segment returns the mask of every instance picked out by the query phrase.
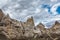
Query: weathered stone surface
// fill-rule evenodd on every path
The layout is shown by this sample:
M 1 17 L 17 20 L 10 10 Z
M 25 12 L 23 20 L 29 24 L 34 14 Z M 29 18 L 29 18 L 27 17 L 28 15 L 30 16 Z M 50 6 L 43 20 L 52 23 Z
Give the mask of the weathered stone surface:
M 53 26 L 54 29 L 60 29 L 60 24 L 57 20 Z
M 45 26 L 41 23 L 40 22 L 37 26 L 40 30 L 44 30 L 45 28 Z
M 31 25 L 29 26 L 34 26 L 34 22 L 33 17 L 27 19 L 27 24 Z
M 35 27 L 34 22 L 33 17 L 27 19 L 27 21 L 25 22 L 18 21 L 10 18 L 9 15 L 4 15 L 4 14 L 0 8 L 0 40 L 60 40 L 60 23 L 56 21 L 54 25 L 53 24 L 52 28 L 46 29 L 44 25 L 41 23 L 36 26 Z
M 57 20 L 54 25 L 50 28 L 50 30 L 56 32 L 60 30 L 60 24 Z
M 3 11 L 0 9 L 0 21 L 1 21 L 4 15 Z

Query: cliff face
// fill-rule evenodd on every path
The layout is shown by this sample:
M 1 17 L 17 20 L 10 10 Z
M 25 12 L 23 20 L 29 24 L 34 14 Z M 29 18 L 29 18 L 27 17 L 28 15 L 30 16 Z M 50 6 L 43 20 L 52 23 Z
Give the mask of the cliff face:
M 0 8 L 0 21 L 1 21 L 4 15 L 4 14 Z
M 59 32 L 60 28 L 60 23 L 56 21 L 52 28 L 46 29 L 44 25 L 41 23 L 36 26 L 35 27 L 33 17 L 27 19 L 27 21 L 25 22 L 18 21 L 10 18 L 8 14 L 6 15 L 5 16 L 1 9 L 0 8 L 0 39 L 3 40 L 60 40 L 60 30 Z

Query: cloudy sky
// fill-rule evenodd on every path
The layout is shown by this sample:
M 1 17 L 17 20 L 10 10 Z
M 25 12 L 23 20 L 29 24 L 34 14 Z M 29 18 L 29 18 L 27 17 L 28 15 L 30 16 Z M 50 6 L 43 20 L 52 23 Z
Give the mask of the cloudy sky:
M 16 19 L 20 21 L 26 21 L 27 19 L 28 18 L 32 16 L 34 17 L 34 20 L 36 25 L 41 22 L 42 23 L 46 25 L 50 25 L 52 21 L 53 22 L 57 20 L 60 20 L 60 10 L 59 12 L 60 6 L 60 0 L 0 0 L 0 7 L 5 13 L 6 15 L 8 13 L 9 14 L 11 18 Z

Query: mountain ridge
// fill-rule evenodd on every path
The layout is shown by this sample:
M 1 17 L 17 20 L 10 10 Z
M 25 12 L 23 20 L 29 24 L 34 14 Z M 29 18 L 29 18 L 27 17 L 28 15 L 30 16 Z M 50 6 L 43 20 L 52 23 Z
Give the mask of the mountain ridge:
M 24 22 L 13 19 L 10 18 L 8 14 L 6 15 L 5 16 L 3 12 L 0 8 L 0 16 L 1 14 L 0 19 L 1 17 L 0 22 L 0 39 L 3 40 L 41 40 L 39 39 L 44 40 L 60 40 L 60 33 L 59 35 L 60 31 L 59 33 L 60 27 L 60 23 L 56 21 L 54 25 L 50 28 L 45 28 L 45 26 L 41 23 L 40 23 L 36 26 L 35 26 L 33 17 L 26 19 L 28 20 Z M 54 37 L 54 35 L 55 35 L 55 36 Z

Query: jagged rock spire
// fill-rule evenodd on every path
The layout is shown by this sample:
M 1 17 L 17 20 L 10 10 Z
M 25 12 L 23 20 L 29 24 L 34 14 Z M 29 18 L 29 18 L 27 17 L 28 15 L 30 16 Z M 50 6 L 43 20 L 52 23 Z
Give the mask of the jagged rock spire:
M 1 21 L 4 15 L 3 11 L 0 9 L 0 21 Z
M 41 30 L 45 29 L 45 26 L 41 23 L 40 23 L 36 26 Z
M 56 25 L 60 24 L 57 20 L 55 23 L 55 25 Z
M 30 16 L 32 17 L 27 19 L 27 23 L 32 25 L 33 27 L 34 25 L 34 21 L 32 16 Z
M 52 29 L 45 29 L 45 26 L 42 23 L 40 23 L 37 26 L 34 25 L 34 20 L 33 20 L 33 17 L 30 18 L 28 18 L 26 22 L 21 22 L 21 21 L 20 22 L 16 20 L 9 18 L 9 15 L 6 16 L 5 18 L 3 18 L 5 16 L 1 9 L 0 9 L 0 21 L 1 19 L 4 20 L 0 22 L 0 38 L 1 40 L 15 40 L 16 39 L 16 40 L 22 39 L 23 40 L 24 39 L 24 40 L 28 40 L 29 39 L 30 40 L 30 39 L 33 40 L 33 38 L 37 40 L 37 39 L 40 40 L 41 37 L 41 40 L 47 40 L 47 39 L 50 39 L 50 37 L 52 37 L 53 38 L 53 36 L 55 37 L 54 40 L 55 40 L 55 38 L 59 38 L 60 39 L 59 35 L 60 35 L 60 23 L 56 21 L 55 24 Z M 57 29 L 57 30 L 54 30 L 54 29 Z M 35 29 L 34 29 L 35 26 Z M 51 36 L 51 35 L 53 35 Z M 27 38 L 25 39 L 25 38 Z M 3 19 L 2 18 L 3 18 Z M 52 40 L 53 40 L 53 39 Z
M 1 8 L 0 11 L 1 12 L 2 12 Z
M 60 24 L 57 20 L 54 25 L 53 24 L 52 29 L 56 29 L 55 30 L 60 28 Z

